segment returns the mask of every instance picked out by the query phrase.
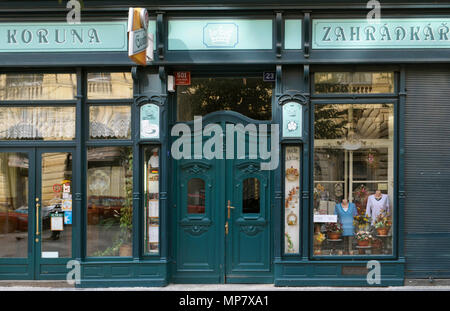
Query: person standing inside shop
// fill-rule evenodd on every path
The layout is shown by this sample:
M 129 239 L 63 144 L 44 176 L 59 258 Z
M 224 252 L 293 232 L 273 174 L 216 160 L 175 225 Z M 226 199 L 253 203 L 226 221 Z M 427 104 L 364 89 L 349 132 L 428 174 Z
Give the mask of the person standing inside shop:
M 377 218 L 381 213 L 385 213 L 387 216 L 390 212 L 389 199 L 388 195 L 382 193 L 380 189 L 378 189 L 375 193 L 375 194 L 370 195 L 368 198 L 366 209 L 366 216 L 370 217 L 371 219 L 371 225 L 373 226 L 375 223 Z

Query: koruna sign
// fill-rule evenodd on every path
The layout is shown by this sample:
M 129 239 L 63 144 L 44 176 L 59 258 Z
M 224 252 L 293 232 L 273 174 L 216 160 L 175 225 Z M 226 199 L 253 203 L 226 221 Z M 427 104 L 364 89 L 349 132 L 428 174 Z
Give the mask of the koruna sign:
M 10 23 L 0 24 L 0 52 L 64 52 L 119 51 L 127 51 L 127 45 L 126 34 L 127 26 L 126 22 L 119 22 L 95 22 L 76 24 L 68 24 L 64 22 L 20 23 Z
M 373 21 L 369 22 L 367 19 L 319 19 L 313 20 L 313 40 L 312 45 L 313 49 L 399 49 L 450 48 L 450 18 L 433 18 L 421 19 L 423 18 L 385 19 L 383 18 L 378 21 Z

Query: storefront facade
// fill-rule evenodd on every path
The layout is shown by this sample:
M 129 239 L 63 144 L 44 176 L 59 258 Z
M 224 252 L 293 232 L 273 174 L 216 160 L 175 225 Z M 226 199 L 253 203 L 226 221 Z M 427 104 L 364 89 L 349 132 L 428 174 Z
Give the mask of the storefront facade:
M 406 6 L 390 1 L 382 6 L 381 22 L 368 22 L 365 4 L 350 3 L 342 4 L 254 1 L 205 6 L 201 1 L 188 5 L 166 0 L 163 5 L 149 1 L 118 1 L 113 5 L 100 1 L 84 2 L 80 25 L 66 24 L 66 9 L 55 1 L 42 1 L 41 8 L 29 0 L 18 4 L 0 3 L 0 205 L 0 279 L 61 280 L 80 263 L 80 287 L 109 286 L 162 286 L 172 283 L 272 283 L 278 286 L 374 286 L 403 285 L 405 277 L 442 278 L 450 277 L 447 214 L 444 202 L 448 194 L 448 134 L 448 103 L 450 31 L 450 4 L 417 3 Z M 150 13 L 149 31 L 155 35 L 154 60 L 147 66 L 138 66 L 128 59 L 127 16 L 129 7 L 146 7 Z M 380 282 L 368 282 L 368 272 L 379 266 Z

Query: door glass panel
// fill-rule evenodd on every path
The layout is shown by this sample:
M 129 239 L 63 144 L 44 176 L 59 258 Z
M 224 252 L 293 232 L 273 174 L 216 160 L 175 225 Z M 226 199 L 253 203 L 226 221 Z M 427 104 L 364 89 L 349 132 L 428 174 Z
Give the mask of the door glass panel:
M 0 258 L 10 258 L 27 257 L 28 241 L 28 205 L 29 161 L 27 153 L 0 153 Z
M 62 152 L 60 153 L 42 153 L 42 160 L 41 183 L 41 216 L 42 240 L 41 244 L 42 258 L 64 258 L 71 257 L 72 253 L 72 153 Z M 55 222 L 61 218 L 62 228 L 58 228 Z
M 205 183 L 203 179 L 197 178 L 193 178 L 188 181 L 188 191 L 187 196 L 188 196 L 187 200 L 188 214 L 205 214 Z
M 188 121 L 193 120 L 194 116 L 204 116 L 209 113 L 224 110 L 229 110 L 238 112 L 253 119 L 260 120 L 270 120 L 272 116 L 271 113 L 272 83 L 268 82 L 264 82 L 261 74 L 261 78 L 252 77 L 240 78 L 192 78 L 191 85 L 187 86 L 181 85 L 177 86 L 177 105 L 178 121 Z
M 77 83 L 76 74 L 46 73 L 28 73 L 24 74 L 14 73 L 10 73 L 6 74 L 0 74 L 0 100 L 71 100 L 75 98 L 77 90 Z
M 3 107 L 0 110 L 0 139 L 5 140 L 71 140 L 75 138 L 75 120 L 76 118 L 75 107 Z
M 88 73 L 88 99 L 129 99 L 133 98 L 133 82 L 132 77 L 130 72 L 102 72 L 98 73 Z
M 248 178 L 243 181 L 243 191 L 242 196 L 243 200 L 242 205 L 243 213 L 260 213 L 260 181 L 256 178 Z
M 87 205 L 87 255 L 99 257 L 104 256 L 121 256 L 123 257 L 132 256 L 132 191 L 133 184 L 132 163 L 133 160 L 131 147 L 108 146 L 109 147 L 93 147 L 88 149 L 87 158 L 88 162 Z
M 131 138 L 131 106 L 91 106 L 89 110 L 90 112 L 90 139 L 127 139 Z

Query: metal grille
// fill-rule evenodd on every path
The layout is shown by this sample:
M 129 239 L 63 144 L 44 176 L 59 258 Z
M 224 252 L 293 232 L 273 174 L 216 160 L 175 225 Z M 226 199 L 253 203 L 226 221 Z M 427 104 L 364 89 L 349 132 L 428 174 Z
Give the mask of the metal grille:
M 406 193 L 405 206 L 405 231 L 406 277 L 423 278 L 431 277 L 436 278 L 450 278 L 450 66 L 442 65 L 438 67 L 429 67 L 411 66 L 407 68 L 406 81 L 407 93 L 405 115 L 405 188 Z

